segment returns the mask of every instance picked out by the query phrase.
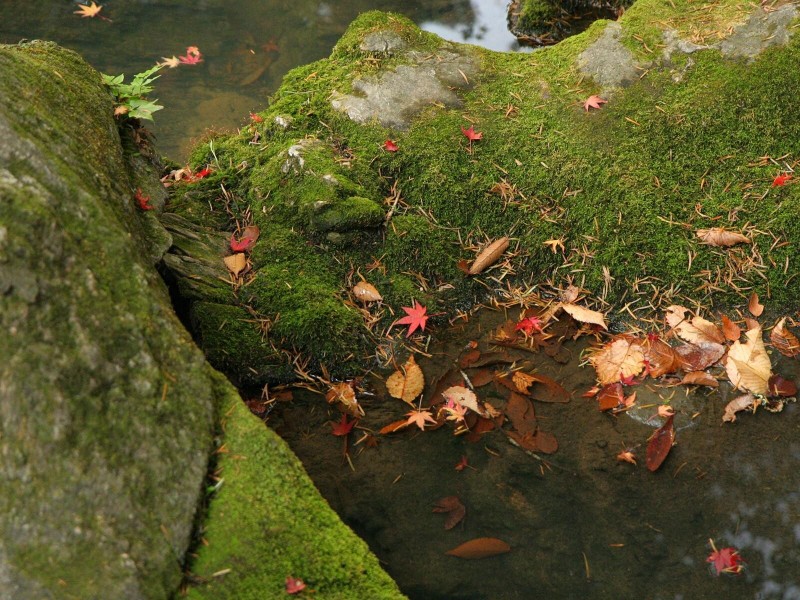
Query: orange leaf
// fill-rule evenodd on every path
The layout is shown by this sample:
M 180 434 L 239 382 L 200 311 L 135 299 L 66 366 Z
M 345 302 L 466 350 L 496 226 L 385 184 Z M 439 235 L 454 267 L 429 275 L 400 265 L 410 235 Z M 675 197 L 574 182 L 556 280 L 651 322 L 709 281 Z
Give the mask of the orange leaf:
M 719 386 L 719 382 L 710 374 L 704 371 L 693 371 L 686 374 L 682 379 L 681 384 L 703 385 L 715 388 Z
M 359 281 L 352 289 L 353 295 L 360 301 L 365 303 L 370 302 L 378 301 L 382 300 L 382 296 L 373 285 L 365 281 Z
M 741 328 L 737 325 L 726 316 L 722 314 L 721 318 L 722 326 L 722 330 L 725 337 L 729 341 L 736 341 L 740 339 L 741 335 Z
M 389 393 L 392 397 L 400 399 L 412 405 L 414 400 L 422 393 L 425 384 L 424 379 L 424 375 L 421 369 L 416 363 L 413 355 L 410 355 L 408 359 L 401 369 L 391 375 L 386 381 L 386 386 Z
M 675 434 L 673 425 L 674 415 L 670 415 L 667 419 L 663 426 L 656 430 L 649 440 L 646 453 L 646 465 L 649 471 L 656 471 L 664 461 L 669 453 L 674 442 Z
M 749 299 L 748 308 L 750 312 L 753 316 L 758 317 L 763 313 L 764 307 L 761 303 L 760 305 L 758 294 L 754 292 L 751 295 Z
M 708 342 L 702 342 L 698 344 L 683 344 L 672 349 L 679 358 L 680 367 L 685 371 L 701 371 L 715 364 L 725 353 L 725 346 L 716 343 Z
M 605 385 L 620 381 L 620 379 L 638 375 L 644 367 L 644 355 L 640 346 L 636 341 L 626 337 L 618 337 L 593 354 L 589 359 L 596 371 L 601 384 Z
M 789 330 L 785 326 L 786 317 L 783 317 L 773 328 L 770 335 L 770 339 L 773 346 L 782 354 L 789 357 L 797 356 L 800 352 L 800 340 Z
M 512 548 L 505 542 L 496 538 L 483 537 L 471 540 L 460 545 L 455 548 L 448 551 L 444 554 L 466 559 L 479 559 L 509 552 Z
M 402 420 L 395 421 L 381 428 L 378 432 L 382 435 L 385 435 L 391 433 L 407 428 L 410 424 L 407 419 L 400 419 Z
M 680 358 L 669 344 L 654 336 L 648 338 L 639 344 L 644 354 L 644 359 L 648 361 L 649 367 L 649 373 L 651 377 L 656 378 L 675 371 L 680 367 Z

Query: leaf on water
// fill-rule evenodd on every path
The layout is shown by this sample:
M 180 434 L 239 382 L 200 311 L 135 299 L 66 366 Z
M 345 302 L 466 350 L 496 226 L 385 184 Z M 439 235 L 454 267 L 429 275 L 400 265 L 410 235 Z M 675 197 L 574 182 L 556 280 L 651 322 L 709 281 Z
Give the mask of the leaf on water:
M 682 384 L 701 385 L 718 388 L 719 382 L 712 375 L 704 371 L 691 371 L 693 372 L 686 373 L 680 383 Z
M 223 260 L 227 268 L 234 276 L 238 276 L 245 267 L 246 265 L 246 257 L 244 253 L 238 253 L 224 257 Z
M 576 304 L 568 303 L 563 303 L 559 306 L 572 317 L 579 322 L 597 325 L 606 330 L 608 329 L 604 319 L 604 315 L 597 311 L 592 310 Z
M 343 413 L 340 422 L 336 423 L 331 423 L 332 427 L 331 433 L 336 436 L 344 436 L 348 434 L 352 429 L 354 425 L 358 422 L 357 419 L 350 421 L 347 420 L 347 415 Z
M 741 328 L 732 321 L 725 315 L 721 315 L 722 329 L 723 333 L 725 337 L 728 341 L 738 341 L 741 336 Z
M 602 387 L 597 395 L 598 404 L 599 410 L 604 411 L 614 409 L 623 404 L 624 400 L 623 388 L 621 383 L 617 382 Z
M 365 281 L 361 281 L 353 286 L 352 291 L 357 300 L 365 303 L 378 301 L 382 301 L 382 296 L 373 285 Z
M 425 384 L 424 375 L 420 367 L 416 363 L 413 355 L 410 355 L 408 359 L 401 369 L 392 374 L 386 381 L 386 386 L 389 393 L 392 397 L 400 399 L 412 405 L 415 398 L 419 396 L 422 392 Z
M 494 379 L 494 373 L 489 369 L 483 368 L 475 371 L 470 374 L 470 380 L 475 388 L 483 387 L 489 383 Z
M 648 336 L 645 340 L 639 343 L 639 346 L 642 350 L 644 358 L 648 363 L 650 377 L 657 378 L 667 374 L 672 373 L 680 368 L 680 358 L 675 352 L 671 346 L 656 336 Z
M 697 236 L 703 244 L 719 247 L 727 247 L 742 243 L 750 243 L 750 239 L 744 235 L 738 232 L 727 230 L 724 228 L 712 228 L 708 229 L 700 229 L 695 232 Z
M 535 400 L 543 402 L 560 403 L 565 403 L 570 401 L 570 394 L 563 386 L 553 379 L 545 375 L 534 373 L 530 375 L 534 382 L 543 385 L 534 387 L 533 391 L 529 391 L 529 395 Z
M 800 354 L 800 342 L 794 333 L 793 333 L 785 327 L 786 317 L 782 317 L 774 327 L 770 334 L 770 340 L 773 346 L 782 354 L 788 357 L 793 357 Z
M 509 238 L 503 237 L 490 244 L 480 252 L 471 266 L 468 271 L 468 275 L 475 275 L 480 273 L 493 264 L 500 258 L 509 246 Z
M 524 396 L 516 392 L 512 392 L 504 408 L 504 413 L 511 423 L 512 427 L 521 434 L 534 434 L 538 427 L 533 406 L 530 400 Z
M 459 368 L 467 368 L 473 366 L 480 358 L 482 353 L 478 348 L 474 348 L 463 354 L 459 359 L 458 364 Z
M 633 452 L 628 450 L 623 450 L 617 454 L 616 459 L 621 462 L 627 462 L 634 465 L 637 465 L 636 458 Z
M 326 395 L 327 402 L 331 404 L 338 401 L 342 404 L 345 409 L 350 415 L 355 417 L 364 416 L 364 412 L 357 400 L 353 384 L 353 382 L 341 382 L 331 385 Z
M 466 509 L 457 496 L 449 496 L 436 501 L 433 510 L 434 513 L 446 513 L 447 515 L 444 525 L 445 530 L 450 530 L 463 520 L 466 514 Z M 464 461 L 466 460 L 464 456 Z
M 402 420 L 395 421 L 381 428 L 378 432 L 382 435 L 393 433 L 407 428 L 410 424 L 407 419 L 400 419 Z
M 656 471 L 664 461 L 671 450 L 675 437 L 674 427 L 673 425 L 674 415 L 670 415 L 667 419 L 663 426 L 656 430 L 649 440 L 646 452 L 646 467 L 652 472 Z
M 677 346 L 673 349 L 679 360 L 680 367 L 685 371 L 701 371 L 717 363 L 724 354 L 726 349 L 723 345 L 712 342 L 701 342 L 696 344 L 684 344 Z
M 436 425 L 437 421 L 428 410 L 415 410 L 406 413 L 408 425 L 416 424 L 420 430 L 425 430 L 425 424 L 431 424 Z
M 418 328 L 424 332 L 427 321 L 429 317 L 426 312 L 427 308 L 414 300 L 412 307 L 401 307 L 403 311 L 405 311 L 407 316 L 397 320 L 394 324 L 401 324 L 410 325 L 406 335 L 408 337 Z
M 759 302 L 759 298 L 757 293 L 753 292 L 749 298 L 748 309 L 753 316 L 758 317 L 762 314 L 764 310 L 764 306 Z
M 792 397 L 796 395 L 798 390 L 794 381 L 785 379 L 781 375 L 775 374 L 770 379 L 768 383 L 768 396 L 773 397 Z
M 91 17 L 96 17 L 103 7 L 101 5 L 97 5 L 93 0 L 90 5 L 84 4 L 77 4 L 78 11 L 74 11 L 74 14 L 79 14 L 82 18 Z
M 593 354 L 589 359 L 596 371 L 601 384 L 606 385 L 614 383 L 626 378 L 638 375 L 644 367 L 644 355 L 638 342 L 634 339 L 622 336 L 605 345 Z
M 505 542 L 496 538 L 483 537 L 471 540 L 460 545 L 444 553 L 448 555 L 466 559 L 479 559 L 509 552 L 512 548 Z
M 728 351 L 726 370 L 731 383 L 738 389 L 762 395 L 768 393 L 768 384 L 771 374 L 771 363 L 761 336 L 761 327 L 757 327 L 746 332 L 747 341 L 743 344 L 737 341 L 732 344 Z
M 751 394 L 746 394 L 736 398 L 728 403 L 725 407 L 722 419 L 723 422 L 736 422 L 736 413 L 750 408 L 755 405 L 755 397 Z
M 447 401 L 453 402 L 469 409 L 480 415 L 484 415 L 484 411 L 478 404 L 477 398 L 474 392 L 462 386 L 452 386 L 441 393 Z

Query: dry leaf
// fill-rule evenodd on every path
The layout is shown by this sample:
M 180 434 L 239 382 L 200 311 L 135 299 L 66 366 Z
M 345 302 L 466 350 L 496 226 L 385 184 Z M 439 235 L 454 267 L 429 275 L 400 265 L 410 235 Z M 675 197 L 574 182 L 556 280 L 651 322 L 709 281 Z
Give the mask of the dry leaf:
M 465 517 L 466 509 L 457 496 L 449 496 L 436 501 L 433 510 L 434 513 L 448 513 L 444 525 L 445 530 L 449 530 L 456 526 Z
M 253 245 L 258 239 L 260 235 L 260 230 L 258 226 L 254 225 L 250 225 L 243 228 L 240 236 L 240 240 L 246 238 L 252 240 Z
M 572 317 L 579 322 L 597 325 L 606 330 L 608 329 L 604 319 L 604 315 L 597 311 L 592 310 L 576 304 L 568 303 L 563 303 L 559 306 Z
M 685 375 L 680 383 L 684 384 L 703 385 L 715 388 L 719 386 L 719 382 L 710 374 L 704 371 L 692 371 Z
M 741 328 L 737 325 L 726 316 L 722 314 L 721 318 L 722 326 L 722 330 L 725 337 L 728 341 L 736 341 L 740 339 L 741 335 Z
M 726 365 L 726 370 L 731 383 L 738 389 L 762 395 L 768 393 L 768 384 L 771 374 L 771 364 L 761 336 L 761 327 L 757 327 L 746 332 L 747 342 L 743 344 L 738 341 L 734 342 L 729 349 Z
M 237 253 L 232 255 L 224 257 L 224 262 L 229 271 L 235 276 L 238 276 L 241 271 L 245 268 L 246 264 L 246 255 L 243 253 Z
M 573 285 L 569 285 L 561 294 L 560 298 L 562 303 L 569 304 L 574 303 L 575 300 L 577 300 L 580 294 L 580 288 Z
M 452 386 L 442 392 L 443 397 L 448 401 L 452 401 L 473 411 L 480 415 L 484 416 L 484 411 L 478 404 L 476 395 L 470 390 L 462 386 Z
M 620 337 L 602 347 L 599 351 L 595 352 L 589 359 L 597 372 L 600 383 L 605 385 L 617 382 L 624 378 L 638 375 L 644 367 L 644 355 L 638 342 L 625 337 Z
M 421 369 L 416 363 L 413 355 L 410 355 L 408 359 L 401 369 L 391 375 L 386 381 L 386 386 L 388 391 L 391 396 L 402 400 L 413 406 L 413 400 L 422 393 L 425 384 L 424 379 L 424 375 Z
M 364 411 L 357 401 L 355 391 L 351 382 L 341 382 L 332 385 L 326 395 L 326 399 L 329 403 L 340 402 L 348 413 L 352 416 L 357 417 L 364 416 Z
M 483 537 L 474 539 L 464 543 L 455 548 L 448 551 L 444 554 L 466 559 L 479 559 L 509 552 L 511 548 L 507 543 L 496 538 Z
M 800 352 L 800 340 L 789 330 L 785 326 L 786 317 L 783 317 L 774 327 L 770 334 L 770 339 L 773 346 L 782 354 L 789 357 L 797 356 Z
M 728 403 L 724 409 L 724 413 L 722 418 L 723 422 L 736 422 L 736 413 L 743 410 L 753 407 L 755 403 L 755 397 L 751 394 L 747 394 L 738 397 Z
M 699 316 L 696 316 L 690 320 L 684 314 L 689 310 L 682 306 L 672 305 L 666 309 L 666 321 L 676 332 L 680 338 L 691 343 L 697 344 L 701 342 L 711 342 L 719 344 L 724 343 L 726 338 L 720 329 L 713 323 Z
M 750 243 L 750 239 L 738 232 L 727 230 L 723 228 L 712 228 L 708 229 L 700 229 L 696 231 L 696 235 L 700 239 L 701 243 L 719 247 L 727 247 L 742 243 Z
M 468 270 L 468 275 L 475 275 L 480 273 L 488 267 L 495 263 L 502 255 L 509 246 L 509 239 L 506 237 L 502 237 L 489 245 L 479 254 Z
M 751 295 L 749 299 L 748 308 L 750 312 L 753 316 L 758 317 L 762 314 L 764 310 L 764 305 L 760 304 L 758 294 L 754 292 Z
M 361 281 L 354 286 L 353 285 L 352 291 L 353 295 L 360 301 L 366 303 L 368 302 L 381 301 L 382 297 L 376 288 L 371 284 L 365 281 Z

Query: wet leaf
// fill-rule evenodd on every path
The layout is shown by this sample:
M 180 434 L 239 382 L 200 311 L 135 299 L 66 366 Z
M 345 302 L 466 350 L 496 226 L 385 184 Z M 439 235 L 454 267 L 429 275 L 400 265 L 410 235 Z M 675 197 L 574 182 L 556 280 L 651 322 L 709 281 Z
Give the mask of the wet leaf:
M 339 382 L 341 383 L 332 384 L 326 395 L 326 399 L 328 403 L 340 402 L 344 408 L 350 415 L 355 417 L 364 416 L 364 412 L 357 400 L 353 384 L 352 382 Z
M 455 466 L 455 470 L 460 472 L 464 470 L 465 468 L 469 467 L 468 460 L 466 455 L 462 455 L 461 459 L 459 461 Z
M 597 395 L 598 404 L 599 410 L 604 411 L 614 409 L 623 404 L 624 400 L 623 388 L 621 383 L 617 382 L 602 387 Z
M 351 431 L 353 427 L 357 422 L 357 420 L 347 421 L 347 414 L 342 414 L 341 422 L 335 423 L 331 423 L 332 427 L 332 434 L 336 436 L 345 436 Z
M 352 291 L 353 295 L 360 301 L 365 303 L 378 301 L 382 301 L 382 296 L 373 285 L 365 281 L 361 281 L 353 286 Z
M 764 306 L 759 302 L 759 298 L 758 294 L 754 292 L 749 298 L 748 309 L 753 316 L 758 317 L 762 314 L 764 310 Z
M 227 268 L 234 276 L 238 276 L 246 266 L 246 257 L 244 253 L 237 253 L 232 255 L 224 257 L 223 260 Z
M 410 355 L 408 359 L 401 369 L 392 374 L 386 381 L 386 386 L 389 393 L 392 397 L 400 399 L 412 405 L 414 400 L 422 393 L 425 384 L 424 375 L 420 367 L 416 363 L 413 355 Z
M 721 316 L 722 328 L 723 334 L 728 341 L 738 341 L 741 336 L 741 328 L 732 321 L 727 317 L 728 316 L 723 315 Z
M 704 371 L 691 371 L 693 372 L 686 373 L 681 381 L 681 384 L 701 385 L 718 388 L 719 382 L 712 375 Z
M 466 509 L 457 496 L 449 496 L 436 501 L 433 510 L 434 513 L 447 513 L 444 525 L 444 530 L 450 530 L 463 520 L 466 514 Z
M 699 316 L 696 316 L 690 320 L 684 315 L 689 310 L 682 306 L 672 305 L 666 309 L 666 321 L 676 332 L 679 337 L 684 340 L 691 343 L 698 344 L 701 342 L 710 342 L 721 344 L 725 343 L 725 337 L 721 330 L 713 323 Z
M 481 355 L 481 351 L 478 349 L 472 349 L 464 354 L 459 358 L 458 364 L 460 368 L 467 368 L 471 366 L 480 359 Z
M 604 315 L 597 311 L 592 310 L 576 304 L 568 303 L 563 303 L 559 306 L 572 317 L 579 322 L 597 325 L 606 330 L 608 329 L 604 319 Z
M 479 415 L 483 415 L 484 411 L 478 404 L 477 398 L 474 392 L 462 386 L 452 386 L 441 393 L 448 402 L 452 402 L 472 410 Z
M 677 346 L 673 349 L 679 360 L 680 367 L 685 371 L 701 371 L 717 363 L 724 354 L 726 349 L 723 345 L 712 342 L 701 342 L 696 344 L 684 344 Z
M 405 414 L 407 417 L 407 424 L 410 425 L 414 424 L 418 426 L 420 430 L 425 430 L 425 424 L 431 424 L 435 425 L 438 424 L 436 420 L 428 410 L 415 410 Z
M 504 413 L 511 423 L 512 427 L 521 434 L 534 433 L 538 427 L 536 418 L 534 408 L 530 400 L 524 396 L 516 392 L 512 392 L 509 397 L 504 409 Z
M 768 387 L 768 396 L 773 397 L 792 397 L 796 395 L 798 390 L 794 381 L 785 379 L 780 375 L 776 374 L 769 378 Z
M 494 378 L 494 373 L 489 369 L 478 369 L 470 374 L 469 376 L 472 383 L 473 387 L 479 388 L 491 382 Z
M 448 555 L 466 559 L 479 559 L 509 552 L 512 548 L 505 542 L 496 538 L 483 537 L 471 540 L 460 545 L 444 553 Z
M 637 465 L 636 458 L 632 451 L 627 450 L 623 450 L 617 454 L 616 459 L 621 462 L 627 462 L 634 465 Z
M 78 4 L 77 6 L 78 10 L 73 13 L 78 14 L 84 18 L 89 17 L 93 17 L 98 16 L 98 13 L 104 8 L 100 5 L 97 5 L 93 0 L 90 5 L 84 4 Z
M 747 394 L 738 397 L 728 403 L 725 407 L 722 419 L 723 422 L 736 422 L 736 413 L 753 407 L 755 403 L 755 397 L 751 394 Z
M 718 576 L 722 573 L 727 573 L 737 575 L 741 573 L 744 568 L 743 561 L 736 548 L 732 547 L 728 547 L 717 550 L 714 545 L 713 540 L 709 540 L 713 551 L 707 558 L 707 562 L 712 564 L 716 575 Z
M 700 229 L 695 232 L 697 236 L 703 244 L 719 247 L 727 247 L 742 243 L 750 243 L 750 239 L 738 232 L 727 230 L 724 228 L 711 228 L 709 229 Z
M 426 307 L 419 304 L 415 300 L 412 307 L 400 307 L 406 312 L 407 316 L 397 320 L 394 324 L 403 324 L 410 325 L 406 336 L 409 337 L 418 328 L 424 332 L 427 321 L 429 317 L 426 313 Z
M 673 425 L 674 415 L 670 415 L 667 419 L 663 426 L 656 430 L 649 440 L 646 452 L 646 467 L 652 472 L 656 471 L 664 461 L 671 450 L 675 437 L 674 427 Z
M 395 421 L 381 428 L 378 432 L 382 435 L 393 433 L 407 428 L 409 425 L 408 419 L 403 419 L 401 420 Z
M 644 355 L 640 345 L 636 340 L 626 337 L 619 337 L 607 344 L 593 354 L 589 359 L 596 371 L 601 384 L 605 385 L 617 382 L 622 379 L 638 375 L 644 367 Z
M 543 385 L 535 386 L 533 390 L 529 391 L 529 395 L 535 400 L 543 402 L 558 403 L 565 403 L 570 401 L 570 394 L 563 386 L 553 379 L 545 375 L 536 373 L 530 375 L 534 383 L 539 383 Z
M 500 258 L 509 246 L 509 238 L 503 237 L 490 244 L 480 252 L 468 271 L 468 275 L 475 275 L 480 273 L 493 264 Z
M 747 342 L 743 344 L 738 341 L 733 343 L 729 349 L 726 364 L 726 370 L 731 383 L 738 389 L 759 394 L 766 394 L 768 390 L 768 382 L 771 375 L 771 364 L 761 336 L 761 326 L 746 332 Z
M 772 344 L 779 352 L 785 356 L 792 357 L 797 356 L 800 352 L 800 341 L 785 325 L 786 317 L 782 317 L 774 327 L 770 334 L 770 340 Z

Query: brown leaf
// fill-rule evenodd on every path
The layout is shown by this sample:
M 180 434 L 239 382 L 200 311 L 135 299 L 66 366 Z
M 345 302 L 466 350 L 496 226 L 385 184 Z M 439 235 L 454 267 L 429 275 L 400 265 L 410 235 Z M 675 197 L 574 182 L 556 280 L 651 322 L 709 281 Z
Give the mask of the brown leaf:
M 684 314 L 689 310 L 682 306 L 672 305 L 666 309 L 666 321 L 676 332 L 681 339 L 696 344 L 700 342 L 710 342 L 721 344 L 725 342 L 725 336 L 715 324 L 701 317 L 696 316 L 690 320 Z
M 442 394 L 446 400 L 456 403 L 469 409 L 480 415 L 484 415 L 484 410 L 478 405 L 477 398 L 474 392 L 462 386 L 452 386 L 442 392 Z
M 385 435 L 391 433 L 402 430 L 408 427 L 410 424 L 407 419 L 402 419 L 391 423 L 381 428 L 379 431 L 380 435 Z
M 715 388 L 719 386 L 719 382 L 710 374 L 704 371 L 693 371 L 685 374 L 680 384 L 704 385 Z
M 621 462 L 627 462 L 634 465 L 637 465 L 636 458 L 632 451 L 627 450 L 623 450 L 617 454 L 616 459 Z
M 392 397 L 400 399 L 414 406 L 413 401 L 417 397 L 422 393 L 425 384 L 424 379 L 424 375 L 421 369 L 416 363 L 413 355 L 410 355 L 408 359 L 402 368 L 391 375 L 386 381 L 386 386 L 389 393 Z
M 362 408 L 358 403 L 353 385 L 349 382 L 340 382 L 335 384 L 332 384 L 326 395 L 326 399 L 329 403 L 340 402 L 348 413 L 352 416 L 357 417 L 364 416 L 364 412 Z
M 246 266 L 246 257 L 245 253 L 238 253 L 224 257 L 223 260 L 229 271 L 236 277 Z
M 617 408 L 624 400 L 623 388 L 621 383 L 617 382 L 604 386 L 597 395 L 599 410 L 603 411 Z
M 467 352 L 460 357 L 458 364 L 460 368 L 467 368 L 472 366 L 476 361 L 480 359 L 481 355 L 481 351 L 476 348 Z
M 712 228 L 708 229 L 700 229 L 696 231 L 696 235 L 700 239 L 701 243 L 719 247 L 727 247 L 742 243 L 750 243 L 750 239 L 738 232 L 727 230 L 723 228 Z
M 512 548 L 505 542 L 496 538 L 483 537 L 471 540 L 460 545 L 444 554 L 466 559 L 479 559 L 509 552 Z
M 502 237 L 487 246 L 477 257 L 468 270 L 468 275 L 475 275 L 480 273 L 488 267 L 495 263 L 499 259 L 509 246 L 509 239 L 506 237 Z
M 553 379 L 545 375 L 537 373 L 530 374 L 536 384 L 540 382 L 541 386 L 535 386 L 533 390 L 529 391 L 529 395 L 535 400 L 543 402 L 558 403 L 565 403 L 570 401 L 570 394 L 563 386 Z
M 646 465 L 649 471 L 655 471 L 659 468 L 666 458 L 670 451 L 674 441 L 675 435 L 673 423 L 674 415 L 670 415 L 667 419 L 663 426 L 656 430 L 649 440 L 646 452 Z
M 726 315 L 722 315 L 721 318 L 722 326 L 722 330 L 725 337 L 728 341 L 738 341 L 741 336 L 741 328 L 732 321 Z
M 576 301 L 580 294 L 580 288 L 573 285 L 569 285 L 561 294 L 561 302 L 566 304 L 570 304 Z
M 770 377 L 768 384 L 769 396 L 772 397 L 792 397 L 796 395 L 798 390 L 794 381 L 785 379 L 781 375 L 775 374 Z
M 620 379 L 638 375 L 644 367 L 644 355 L 638 342 L 634 339 L 626 337 L 619 337 L 607 344 L 593 354 L 589 359 L 596 371 L 601 384 L 605 385 L 620 381 Z
M 797 356 L 800 352 L 800 340 L 789 330 L 785 326 L 786 317 L 783 317 L 774 327 L 770 334 L 770 340 L 773 346 L 782 354 L 789 357 Z
M 473 387 L 478 388 L 488 384 L 494 379 L 494 373 L 489 369 L 479 369 L 472 372 L 469 376 Z
M 738 389 L 756 394 L 766 394 L 768 390 L 768 383 L 771 373 L 771 363 L 761 336 L 761 326 L 746 332 L 747 342 L 743 344 L 737 341 L 732 344 L 728 351 L 726 370 L 731 383 Z
M 672 349 L 678 357 L 681 369 L 688 372 L 693 371 L 701 371 L 717 363 L 724 354 L 726 349 L 723 345 L 711 342 L 701 342 L 697 344 L 683 344 Z
M 736 422 L 736 413 L 743 410 L 753 407 L 755 403 L 755 397 L 751 394 L 747 394 L 738 397 L 731 401 L 726 405 L 722 419 L 723 422 Z
M 762 314 L 764 310 L 764 306 L 759 302 L 759 298 L 757 293 L 753 292 L 749 298 L 748 309 L 753 316 L 758 317 Z
M 241 234 L 240 239 L 248 238 L 248 239 L 252 240 L 251 245 L 255 244 L 258 239 L 260 235 L 260 230 L 258 226 L 254 225 L 250 225 L 243 228 Z
M 656 378 L 673 372 L 680 368 L 680 358 L 669 344 L 656 337 L 649 337 L 638 344 L 643 351 L 644 359 L 648 361 L 649 367 L 649 373 L 651 377 Z
M 538 427 L 533 406 L 529 399 L 516 392 L 512 392 L 505 406 L 504 411 L 512 426 L 516 431 L 523 435 L 527 433 L 533 434 Z
M 592 310 L 576 304 L 568 303 L 563 303 L 559 306 L 577 321 L 597 325 L 606 330 L 608 329 L 604 319 L 604 315 L 597 311 Z
M 365 303 L 378 301 L 382 301 L 382 296 L 373 285 L 365 281 L 360 281 L 352 288 L 352 292 L 356 299 Z
M 433 509 L 433 513 L 448 513 L 444 525 L 445 530 L 450 530 L 465 518 L 466 509 L 457 496 L 450 496 L 437 500 Z

